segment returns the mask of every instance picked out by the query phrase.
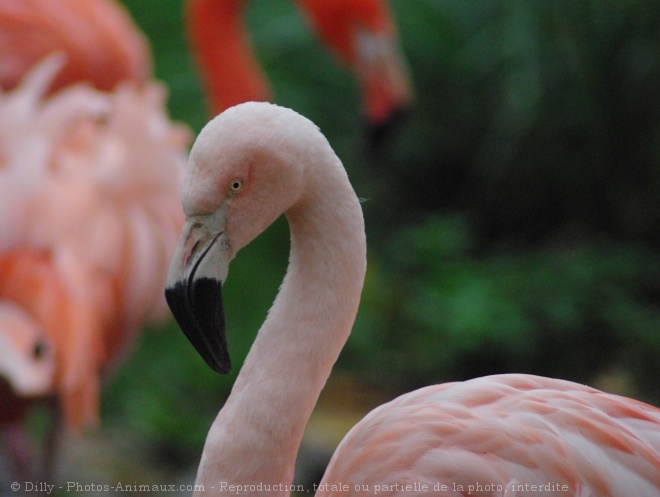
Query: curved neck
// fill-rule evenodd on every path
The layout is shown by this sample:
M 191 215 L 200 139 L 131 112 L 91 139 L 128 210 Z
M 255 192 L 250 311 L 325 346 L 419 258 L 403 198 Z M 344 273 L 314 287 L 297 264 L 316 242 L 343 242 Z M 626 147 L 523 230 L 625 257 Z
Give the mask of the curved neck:
M 225 109 L 237 104 L 248 101 L 265 101 L 270 99 L 270 91 L 255 58 L 241 19 L 244 8 L 245 0 L 189 0 L 187 7 L 187 27 L 192 49 L 209 102 L 211 112 L 215 115 Z
M 356 316 L 366 268 L 366 245 L 362 213 L 359 203 L 340 162 L 328 146 L 321 153 L 317 164 L 310 164 L 305 173 L 306 187 L 301 200 L 286 213 L 291 232 L 291 250 L 288 270 L 279 293 L 247 357 L 230 396 L 210 430 L 198 473 L 197 484 L 204 485 L 206 492 L 199 495 L 231 495 L 229 488 L 221 489 L 217 482 L 225 482 L 229 485 L 271 485 L 252 494 L 262 496 L 288 496 L 293 477 L 295 461 L 305 426 L 337 358 L 348 337 Z

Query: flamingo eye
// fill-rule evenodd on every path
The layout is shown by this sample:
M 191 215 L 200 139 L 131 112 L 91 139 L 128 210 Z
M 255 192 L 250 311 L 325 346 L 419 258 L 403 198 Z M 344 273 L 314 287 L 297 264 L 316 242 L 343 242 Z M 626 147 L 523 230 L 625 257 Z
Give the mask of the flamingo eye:
M 45 342 L 44 342 L 40 340 L 35 343 L 32 353 L 34 359 L 41 359 L 46 355 L 48 347 Z
M 241 191 L 243 187 L 243 181 L 240 179 L 235 179 L 230 182 L 229 188 L 229 192 L 233 194 L 235 194 Z

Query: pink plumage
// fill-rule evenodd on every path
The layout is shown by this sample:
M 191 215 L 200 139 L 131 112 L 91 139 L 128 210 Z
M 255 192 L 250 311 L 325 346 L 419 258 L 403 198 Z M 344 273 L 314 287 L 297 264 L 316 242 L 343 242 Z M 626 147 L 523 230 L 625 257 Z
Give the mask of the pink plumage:
M 445 490 L 439 495 L 503 495 L 507 487 L 512 495 L 609 495 L 627 495 L 633 487 L 636 495 L 654 496 L 660 491 L 660 410 L 646 404 L 566 381 L 521 374 L 510 374 L 473 379 L 469 381 L 431 386 L 404 395 L 374 410 L 355 426 L 337 449 L 325 475 L 324 482 L 344 481 L 354 488 L 379 488 L 378 496 L 410 495 L 402 490 L 402 483 L 415 482 L 426 484 L 428 489 Z M 321 495 L 355 495 L 355 493 L 328 492 Z M 483 493 L 490 486 L 491 493 Z
M 38 322 L 55 356 L 56 366 L 52 391 L 59 393 L 68 424 L 76 428 L 96 422 L 100 374 L 124 352 L 143 323 L 164 318 L 166 309 L 162 293 L 165 269 L 182 222 L 182 215 L 176 208 L 180 191 L 189 133 L 186 127 L 171 123 L 165 114 L 165 88 L 151 81 L 138 86 L 127 81 L 110 94 L 79 83 L 47 96 L 47 89 L 64 62 L 62 55 L 54 55 L 37 64 L 14 90 L 0 94 L 0 264 L 4 269 L 0 279 L 0 300 L 17 304 Z M 67 314 L 65 300 L 77 304 Z M 58 306 L 51 303 L 65 298 Z
M 0 0 L 0 346 L 0 424 L 17 481 L 34 477 L 35 459 L 21 424 L 37 398 L 56 399 L 61 414 L 52 425 L 54 434 L 60 419 L 71 429 L 78 430 L 98 423 L 101 380 L 133 343 L 133 338 L 144 323 L 165 318 L 166 308 L 161 289 L 166 266 L 183 219 L 176 208 L 189 139 L 187 127 L 171 122 L 166 115 L 164 86 L 151 80 L 151 64 L 148 43 L 119 1 L 111 0 Z M 55 456 L 54 436 L 46 436 L 43 479 L 47 479 Z
M 145 82 L 151 77 L 151 58 L 147 40 L 137 27 L 120 1 L 115 0 L 15 0 L 0 0 L 0 88 L 8 90 L 17 86 L 32 66 L 56 50 L 66 55 L 66 63 L 49 83 L 50 89 L 55 90 L 83 81 L 101 90 L 112 91 L 118 83 L 126 80 Z

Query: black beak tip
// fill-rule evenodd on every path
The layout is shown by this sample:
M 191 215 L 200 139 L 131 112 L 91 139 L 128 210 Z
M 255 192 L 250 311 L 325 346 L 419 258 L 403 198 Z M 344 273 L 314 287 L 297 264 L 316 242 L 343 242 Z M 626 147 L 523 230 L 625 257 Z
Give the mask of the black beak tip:
M 382 122 L 377 123 L 369 122 L 366 126 L 366 148 L 369 155 L 377 158 L 380 154 L 384 153 L 387 143 L 396 135 L 408 118 L 410 114 L 410 108 L 406 106 L 394 109 L 389 118 Z
M 228 359 L 226 363 L 222 362 L 212 362 L 205 358 L 207 364 L 211 369 L 220 374 L 226 375 L 231 373 L 231 365 Z
M 196 280 L 194 279 L 187 284 L 178 281 L 174 286 L 168 286 L 165 291 L 166 300 L 178 324 L 188 339 L 211 369 L 221 374 L 227 374 L 231 372 L 231 362 L 228 352 L 225 335 L 224 315 L 221 292 L 222 282 L 209 278 L 201 278 Z

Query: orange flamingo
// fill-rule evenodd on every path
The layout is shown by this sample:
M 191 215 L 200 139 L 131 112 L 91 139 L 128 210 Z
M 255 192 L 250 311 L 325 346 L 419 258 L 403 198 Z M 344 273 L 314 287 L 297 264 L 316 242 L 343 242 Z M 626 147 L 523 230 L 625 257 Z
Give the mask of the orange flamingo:
M 101 378 L 129 348 L 137 331 L 147 321 L 165 319 L 167 308 L 161 292 L 165 270 L 183 219 L 177 207 L 189 135 L 186 127 L 171 123 L 165 113 L 165 92 L 161 85 L 148 81 L 138 86 L 132 82 L 121 83 L 109 94 L 79 83 L 47 95 L 47 89 L 65 61 L 60 53 L 37 64 L 11 92 L 0 92 L 0 305 L 18 307 L 30 319 L 21 326 L 25 331 L 31 322 L 44 339 L 55 365 L 47 390 L 29 393 L 29 398 L 56 395 L 65 425 L 76 430 L 97 424 Z M 12 390 L 9 396 L 16 413 L 7 412 L 8 425 L 15 427 L 25 411 L 27 391 L 21 390 L 19 381 L 28 381 L 29 369 L 17 370 L 15 365 L 0 370 Z M 30 337 L 15 333 L 15 328 L 0 329 L 1 336 L 18 348 Z
M 0 136 L 3 140 L 0 186 L 0 231 L 3 235 L 0 247 L 6 265 L 0 292 L 7 292 L 24 306 L 34 305 L 42 292 L 46 299 L 55 293 L 80 309 L 70 317 L 84 321 L 85 308 L 97 323 L 62 326 L 62 319 L 48 313 L 67 313 L 64 301 L 43 312 L 42 323 L 59 322 L 61 326 L 53 326 L 59 335 L 51 337 L 59 354 L 72 354 L 62 363 L 71 365 L 83 359 L 97 363 L 92 369 L 72 366 L 80 381 L 88 382 L 97 376 L 101 359 L 109 363 L 119 355 L 143 321 L 165 316 L 165 304 L 158 290 L 158 281 L 174 244 L 182 217 L 171 205 L 178 196 L 188 135 L 186 128 L 170 124 L 164 113 L 164 93 L 161 86 L 151 83 L 140 89 L 125 85 L 113 93 L 104 93 L 81 86 L 58 92 L 47 98 L 43 94 L 63 60 L 58 57 L 46 60 L 27 75 L 25 82 L 0 100 Z M 75 427 L 95 418 L 76 402 L 77 417 L 69 418 Z M 50 281 L 69 282 L 67 286 L 36 290 Z M 78 348 L 72 335 L 78 327 L 86 342 Z M 76 287 L 85 289 L 82 295 L 76 296 L 65 290 Z M 20 274 L 13 283 L 11 267 Z M 88 390 L 86 395 L 96 398 L 96 393 Z
M 57 0 L 0 0 L 0 87 L 7 91 L 18 84 L 29 69 L 54 50 L 66 54 L 66 64 L 52 82 L 52 90 L 60 89 L 76 82 L 85 81 L 102 90 L 113 90 L 119 81 L 128 80 L 143 82 L 151 75 L 151 62 L 147 43 L 121 4 L 107 0 Z
M 41 465 L 43 480 L 52 476 L 59 418 L 73 431 L 97 424 L 101 378 L 129 348 L 142 323 L 166 317 L 166 306 L 158 288 L 183 217 L 175 208 L 189 136 L 186 128 L 170 123 L 164 112 L 165 90 L 150 80 L 151 66 L 148 44 L 119 2 L 112 0 L 0 0 L 0 309 L 12 309 L 10 316 L 0 312 L 0 341 L 13 353 L 0 359 L 0 421 L 17 477 L 36 478 L 35 469 Z M 21 423 L 28 412 L 41 398 L 56 409 L 51 434 L 45 439 L 43 464 L 37 464 Z M 41 378 L 40 389 L 25 388 Z
M 284 211 L 291 230 L 291 250 L 286 277 L 238 376 L 231 393 L 209 431 L 197 476 L 195 495 L 229 496 L 238 494 L 288 496 L 292 489 L 295 459 L 307 421 L 353 325 L 358 308 L 366 267 L 366 240 L 361 206 L 341 163 L 316 125 L 292 111 L 266 103 L 246 103 L 225 111 L 207 124 L 192 147 L 183 190 L 184 227 L 170 267 L 165 296 L 183 331 L 211 367 L 222 373 L 231 368 L 226 346 L 221 291 L 231 259 Z M 660 496 L 660 408 L 566 381 L 521 374 L 508 374 L 427 387 L 402 396 L 372 411 L 349 432 L 337 449 L 317 490 L 316 496 L 382 495 L 389 496 L 437 495 L 442 496 L 476 495 L 496 497 L 533 496 Z
M 396 29 L 385 0 L 297 0 L 298 4 L 323 41 L 332 49 L 339 59 L 353 70 L 361 86 L 367 117 L 372 124 L 383 125 L 400 110 L 407 107 L 412 99 L 412 91 L 406 67 L 399 50 Z M 269 87 L 253 55 L 247 35 L 240 22 L 246 0 L 189 0 L 187 7 L 188 33 L 210 103 L 210 111 L 214 114 L 241 102 L 271 100 Z
M 82 426 L 96 422 L 99 389 L 98 380 L 102 355 L 102 330 L 97 307 L 99 303 L 94 296 L 94 286 L 89 273 L 84 271 L 72 260 L 65 261 L 55 260 L 50 256 L 23 248 L 20 252 L 7 253 L 0 257 L 0 301 L 20 308 L 42 331 L 47 339 L 47 350 L 53 350 L 55 368 L 53 372 L 51 388 L 41 393 L 58 393 L 64 416 L 71 426 Z M 20 385 L 17 379 L 9 379 L 12 386 Z M 30 375 L 24 374 L 21 381 L 31 381 Z M 15 388 L 17 395 L 22 393 L 21 388 Z
M 13 474 L 26 478 L 30 477 L 25 470 L 31 463 L 30 443 L 22 429 L 21 423 L 33 399 L 47 395 L 51 390 L 54 381 L 55 365 L 54 350 L 49 338 L 40 323 L 23 308 L 10 300 L 0 299 L 0 430 L 4 436 Z M 0 280 L 5 275 L 1 273 Z
M 0 303 L 0 374 L 18 395 L 29 396 L 43 395 L 49 391 L 52 385 L 55 369 L 53 346 L 42 325 L 20 306 L 13 302 L 2 299 Z M 7 407 L 7 403 L 2 403 L 3 409 Z M 5 265 L 0 261 L 0 269 Z M 0 292 L 5 287 L 0 284 Z M 6 277 L 3 271 L 0 278 Z

